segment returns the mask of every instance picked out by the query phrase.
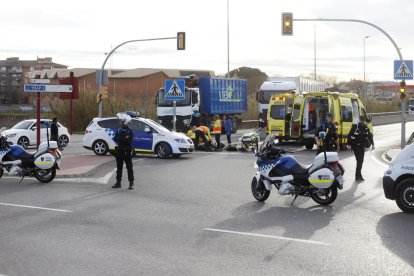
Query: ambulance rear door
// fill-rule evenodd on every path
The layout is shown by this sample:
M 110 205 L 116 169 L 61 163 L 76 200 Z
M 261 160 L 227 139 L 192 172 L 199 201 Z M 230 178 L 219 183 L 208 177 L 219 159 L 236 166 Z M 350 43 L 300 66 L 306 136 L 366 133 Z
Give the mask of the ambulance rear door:
M 339 98 L 340 102 L 340 108 L 341 119 L 338 128 L 338 136 L 340 144 L 346 144 L 347 142 L 348 135 L 354 121 L 354 117 L 353 106 L 350 98 L 341 97 Z
M 292 110 L 290 126 L 290 137 L 294 139 L 298 139 L 300 137 L 301 133 L 302 126 L 301 125 L 302 119 L 301 121 L 303 110 L 303 106 L 302 101 L 303 103 L 303 97 L 299 95 L 298 95 L 294 97 L 294 98 Z

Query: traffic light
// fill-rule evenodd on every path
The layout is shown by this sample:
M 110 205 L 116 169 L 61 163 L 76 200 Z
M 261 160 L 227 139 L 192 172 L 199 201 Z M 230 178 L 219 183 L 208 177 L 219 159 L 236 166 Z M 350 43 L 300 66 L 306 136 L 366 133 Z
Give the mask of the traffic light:
M 403 99 L 405 98 L 405 90 L 406 84 L 404 80 L 403 79 L 400 83 L 400 98 Z
M 282 35 L 293 35 L 293 13 L 282 13 Z
M 102 99 L 107 99 L 108 97 L 108 87 L 106 86 L 102 86 Z
M 185 32 L 178 32 L 177 35 L 177 50 L 185 50 Z

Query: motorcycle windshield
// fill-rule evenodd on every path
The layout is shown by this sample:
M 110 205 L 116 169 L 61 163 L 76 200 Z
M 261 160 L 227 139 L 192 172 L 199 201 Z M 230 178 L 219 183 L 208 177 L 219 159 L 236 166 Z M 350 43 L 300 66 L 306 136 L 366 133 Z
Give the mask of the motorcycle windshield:
M 266 136 L 266 137 L 263 143 L 260 148 L 260 151 L 262 151 L 266 148 L 273 145 L 275 138 L 275 136 L 270 133 Z

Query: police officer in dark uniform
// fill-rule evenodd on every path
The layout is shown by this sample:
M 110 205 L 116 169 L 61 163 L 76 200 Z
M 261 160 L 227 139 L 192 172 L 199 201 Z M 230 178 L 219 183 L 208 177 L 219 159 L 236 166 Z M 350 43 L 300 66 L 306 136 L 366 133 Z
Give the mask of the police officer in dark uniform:
M 353 124 L 349 133 L 348 144 L 353 151 L 357 162 L 356 166 L 355 181 L 364 181 L 361 172 L 364 159 L 365 148 L 372 146 L 372 149 L 375 149 L 373 138 L 373 135 L 370 130 L 366 124 L 365 116 L 360 116 L 360 120 L 358 124 Z
M 52 123 L 50 127 L 51 132 L 51 136 L 50 141 L 58 141 L 58 136 L 59 138 L 58 131 L 58 126 L 57 124 L 58 120 L 55 116 L 55 118 L 53 118 Z
M 131 128 L 129 128 L 128 124 L 130 120 L 129 116 L 125 114 L 119 115 L 121 127 L 115 132 L 114 140 L 118 145 L 115 152 L 117 165 L 116 178 L 116 183 L 111 188 L 120 188 L 121 186 L 123 164 L 125 160 L 127 170 L 129 183 L 129 190 L 133 189 L 134 185 L 134 178 L 132 160 L 132 150 L 133 132 Z
M 318 146 L 317 155 L 325 150 L 329 152 L 335 151 L 339 151 L 338 139 L 337 128 L 333 123 L 332 120 L 332 115 L 327 113 L 326 117 L 326 121 L 322 121 L 322 122 L 315 135 L 315 139 L 317 143 Z M 325 137 L 319 137 L 319 132 L 325 132 Z M 323 139 L 323 145 L 319 145 L 319 139 Z

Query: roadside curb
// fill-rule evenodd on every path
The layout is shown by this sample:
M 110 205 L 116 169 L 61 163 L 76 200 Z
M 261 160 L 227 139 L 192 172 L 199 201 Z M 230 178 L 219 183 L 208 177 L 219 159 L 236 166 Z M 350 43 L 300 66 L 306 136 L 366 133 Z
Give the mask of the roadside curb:
M 75 178 L 79 178 L 92 177 L 96 176 L 97 177 L 101 175 L 101 171 L 104 170 L 110 170 L 114 168 L 116 168 L 116 163 L 115 158 L 111 160 L 109 160 L 98 165 L 85 172 L 81 173 L 79 173 L 57 174 L 56 177 L 57 179 L 62 178 L 60 179 Z

